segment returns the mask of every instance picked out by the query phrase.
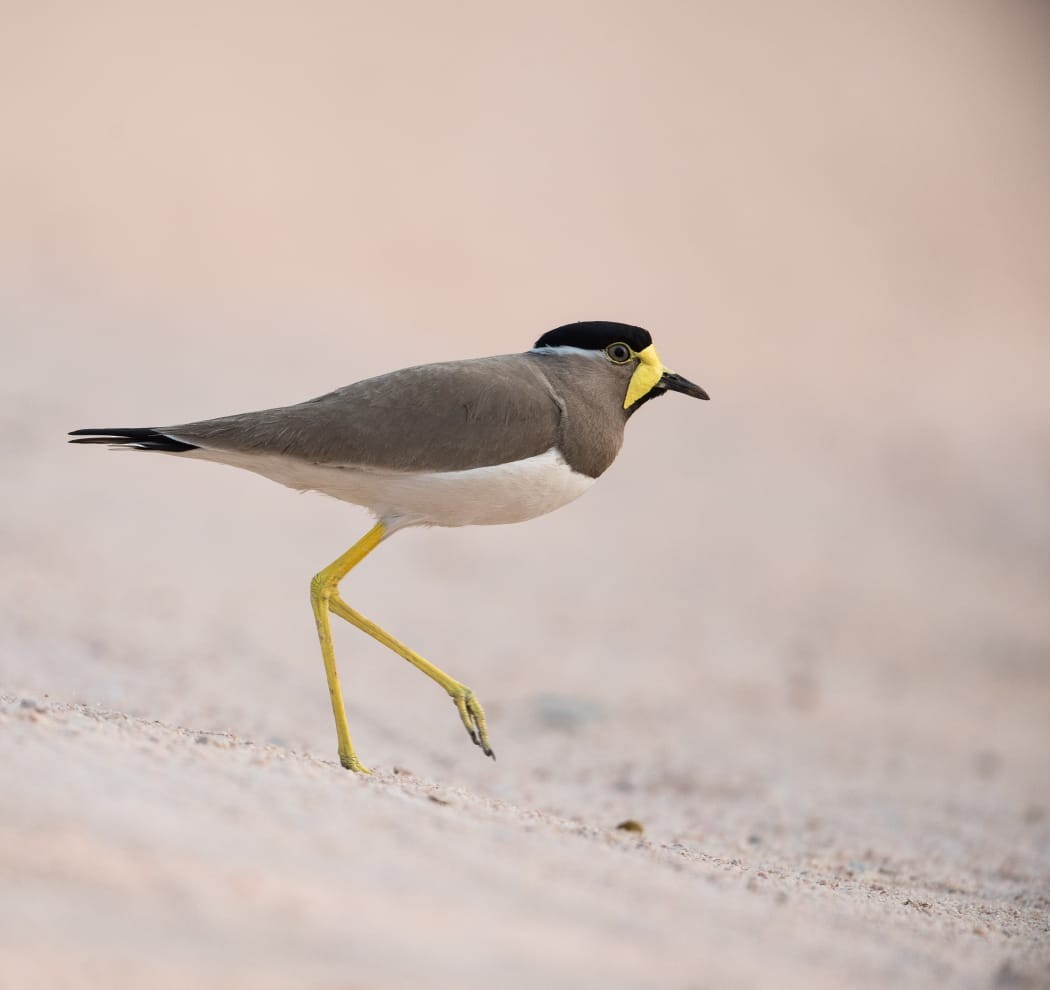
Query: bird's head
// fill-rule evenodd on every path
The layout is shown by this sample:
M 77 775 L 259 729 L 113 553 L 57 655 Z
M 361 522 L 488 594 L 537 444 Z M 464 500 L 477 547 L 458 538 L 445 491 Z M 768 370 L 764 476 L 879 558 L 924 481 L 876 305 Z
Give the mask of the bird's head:
M 710 397 L 704 389 L 666 368 L 658 356 L 649 332 L 641 327 L 610 321 L 588 321 L 564 325 L 545 333 L 534 345 L 534 352 L 581 353 L 606 361 L 611 368 L 619 371 L 626 385 L 623 403 L 624 410 L 630 415 L 648 401 L 674 390 L 706 401 Z

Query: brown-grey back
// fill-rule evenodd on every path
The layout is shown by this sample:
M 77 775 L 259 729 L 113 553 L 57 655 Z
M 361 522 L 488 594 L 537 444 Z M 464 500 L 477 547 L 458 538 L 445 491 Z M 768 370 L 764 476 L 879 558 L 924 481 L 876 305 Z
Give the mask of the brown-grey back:
M 525 353 L 419 366 L 362 381 L 299 404 L 162 428 L 162 432 L 210 449 L 282 455 L 315 463 L 404 471 L 446 471 L 488 466 L 538 455 L 556 445 L 560 434 L 562 410 L 548 382 Z

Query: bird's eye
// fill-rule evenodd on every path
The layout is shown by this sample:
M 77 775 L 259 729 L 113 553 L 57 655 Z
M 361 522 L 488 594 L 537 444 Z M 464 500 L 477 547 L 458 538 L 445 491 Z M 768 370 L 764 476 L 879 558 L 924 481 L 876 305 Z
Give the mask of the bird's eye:
M 631 359 L 632 353 L 629 347 L 623 343 L 612 343 L 606 349 L 606 354 L 611 361 L 618 364 L 622 364 L 626 363 Z

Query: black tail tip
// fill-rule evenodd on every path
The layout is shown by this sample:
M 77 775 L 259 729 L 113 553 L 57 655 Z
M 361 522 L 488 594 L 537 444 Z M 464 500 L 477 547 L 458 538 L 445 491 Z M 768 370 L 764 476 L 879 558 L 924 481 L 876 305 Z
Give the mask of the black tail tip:
M 68 442 L 76 444 L 103 444 L 115 446 L 124 446 L 142 450 L 166 452 L 182 452 L 197 449 L 196 445 L 183 442 L 151 428 L 86 428 L 70 431 L 68 435 L 74 438 Z

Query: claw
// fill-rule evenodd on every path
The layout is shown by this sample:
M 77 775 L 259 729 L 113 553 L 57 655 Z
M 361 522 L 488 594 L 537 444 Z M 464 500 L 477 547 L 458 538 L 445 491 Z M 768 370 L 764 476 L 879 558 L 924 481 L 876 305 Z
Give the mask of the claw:
M 485 755 L 495 759 L 494 754 L 489 743 L 484 711 L 469 688 L 464 688 L 462 694 L 453 692 L 452 696 L 462 722 L 473 743 L 483 750 Z
M 373 772 L 362 764 L 355 754 L 347 754 L 340 752 L 339 756 L 340 762 L 343 768 L 353 772 L 371 775 Z

